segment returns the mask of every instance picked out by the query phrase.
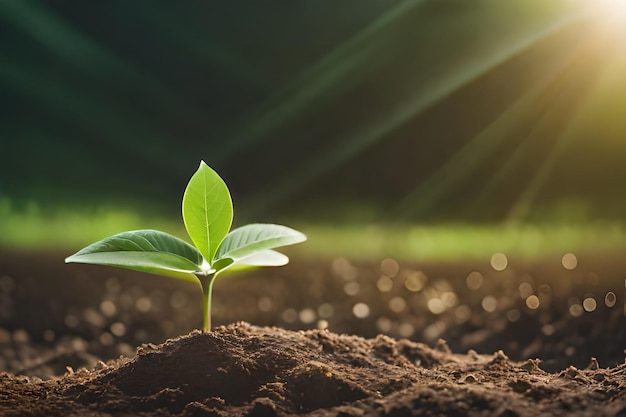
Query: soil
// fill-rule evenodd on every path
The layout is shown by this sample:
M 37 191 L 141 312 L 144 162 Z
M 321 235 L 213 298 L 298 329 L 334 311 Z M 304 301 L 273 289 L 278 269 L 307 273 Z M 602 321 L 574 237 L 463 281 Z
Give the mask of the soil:
M 611 257 L 605 259 L 580 257 L 576 269 L 566 271 L 557 259 L 535 264 L 510 263 L 504 271 L 494 271 L 487 260 L 440 264 L 401 264 L 389 258 L 374 262 L 356 262 L 341 258 L 270 269 L 215 284 L 214 321 L 221 325 L 206 334 L 192 329 L 201 323 L 199 288 L 189 283 L 109 268 L 62 264 L 63 254 L 4 251 L 0 253 L 0 353 L 0 416 L 415 416 L 626 416 L 626 382 L 623 260 Z M 528 300 L 535 295 L 538 306 Z

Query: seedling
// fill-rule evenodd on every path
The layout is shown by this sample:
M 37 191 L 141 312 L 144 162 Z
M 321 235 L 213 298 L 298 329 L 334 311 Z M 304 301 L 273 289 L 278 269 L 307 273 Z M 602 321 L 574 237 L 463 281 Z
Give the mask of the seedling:
M 212 289 L 215 279 L 224 272 L 259 266 L 281 266 L 288 263 L 288 257 L 271 249 L 306 241 L 306 235 L 286 226 L 271 224 L 249 224 L 230 231 L 233 218 L 233 208 L 230 193 L 222 178 L 202 160 L 199 167 L 191 178 L 183 195 L 182 214 L 186 230 L 194 245 L 162 231 L 154 230 L 138 230 L 119 233 L 87 246 L 75 254 L 65 259 L 66 263 L 72 262 L 112 266 L 167 276 L 200 283 L 203 294 L 204 319 L 203 330 L 207 333 L 211 328 L 211 305 Z

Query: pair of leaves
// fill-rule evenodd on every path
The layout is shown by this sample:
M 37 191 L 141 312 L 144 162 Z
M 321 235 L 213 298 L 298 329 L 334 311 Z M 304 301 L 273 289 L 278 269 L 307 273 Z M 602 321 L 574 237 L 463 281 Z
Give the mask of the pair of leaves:
M 246 266 L 278 266 L 286 264 L 289 260 L 286 256 L 271 249 L 306 241 L 306 235 L 285 226 L 270 224 L 252 224 L 241 227 L 229 232 L 232 224 L 233 214 L 232 202 L 228 188 L 219 175 L 202 161 L 198 169 L 189 181 L 183 197 L 182 211 L 185 227 L 195 247 L 184 241 L 167 233 L 155 230 L 141 230 L 125 232 L 111 236 L 86 247 L 75 254 L 67 258 L 66 262 L 86 263 L 113 266 L 153 273 L 184 279 L 195 280 L 197 275 L 206 275 L 217 274 L 232 268 Z

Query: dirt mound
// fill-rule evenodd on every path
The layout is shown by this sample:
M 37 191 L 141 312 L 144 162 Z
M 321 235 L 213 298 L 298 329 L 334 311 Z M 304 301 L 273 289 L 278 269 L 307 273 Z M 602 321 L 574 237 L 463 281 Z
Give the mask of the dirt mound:
M 366 339 L 318 330 L 294 332 L 277 328 L 259 327 L 238 323 L 208 333 L 194 332 L 160 345 L 145 345 L 139 348 L 134 358 L 102 363 L 92 371 L 70 369 L 64 377 L 47 381 L 0 373 L 0 416 L 107 416 L 111 415 L 168 416 L 279 416 L 295 414 L 317 416 L 490 415 L 509 416 L 563 415 L 626 416 L 626 365 L 600 370 L 592 360 L 589 369 L 581 370 L 572 367 L 559 373 L 547 373 L 541 370 L 539 361 L 511 362 L 502 351 L 490 356 L 470 352 L 464 355 L 452 354 L 442 340 L 434 349 L 419 343 L 382 336 Z

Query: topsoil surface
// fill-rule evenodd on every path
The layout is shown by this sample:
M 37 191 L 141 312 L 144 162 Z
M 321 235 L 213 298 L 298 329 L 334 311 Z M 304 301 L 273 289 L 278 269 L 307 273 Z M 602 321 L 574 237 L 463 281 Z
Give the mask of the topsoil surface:
M 357 263 L 342 258 L 311 264 L 296 264 L 216 283 L 214 321 L 222 325 L 207 333 L 191 330 L 201 324 L 199 289 L 189 283 L 106 268 L 63 264 L 63 253 L 0 252 L 0 372 L 0 406 L 0 416 L 275 416 L 298 415 L 323 416 L 595 416 L 626 417 L 626 383 L 623 260 L 579 258 L 577 269 L 564 271 L 559 260 L 533 265 L 510 263 L 504 271 L 494 271 L 486 260 L 442 265 L 402 265 L 392 260 Z
M 572 367 L 556 374 L 541 371 L 539 361 L 511 362 L 502 351 L 489 356 L 473 352 L 464 355 L 452 354 L 443 341 L 434 349 L 418 343 L 381 336 L 371 339 L 336 334 L 325 330 L 296 332 L 239 323 L 207 333 L 195 332 L 159 345 L 142 345 L 134 358 L 102 363 L 92 371 L 70 372 L 61 378 L 47 381 L 5 374 L 0 376 L 0 410 L 4 416 L 106 416 L 110 415 L 167 416 L 277 416 L 291 415 L 326 416 L 550 416 L 561 415 L 626 416 L 626 365 L 601 370 L 594 361 L 585 371 Z

